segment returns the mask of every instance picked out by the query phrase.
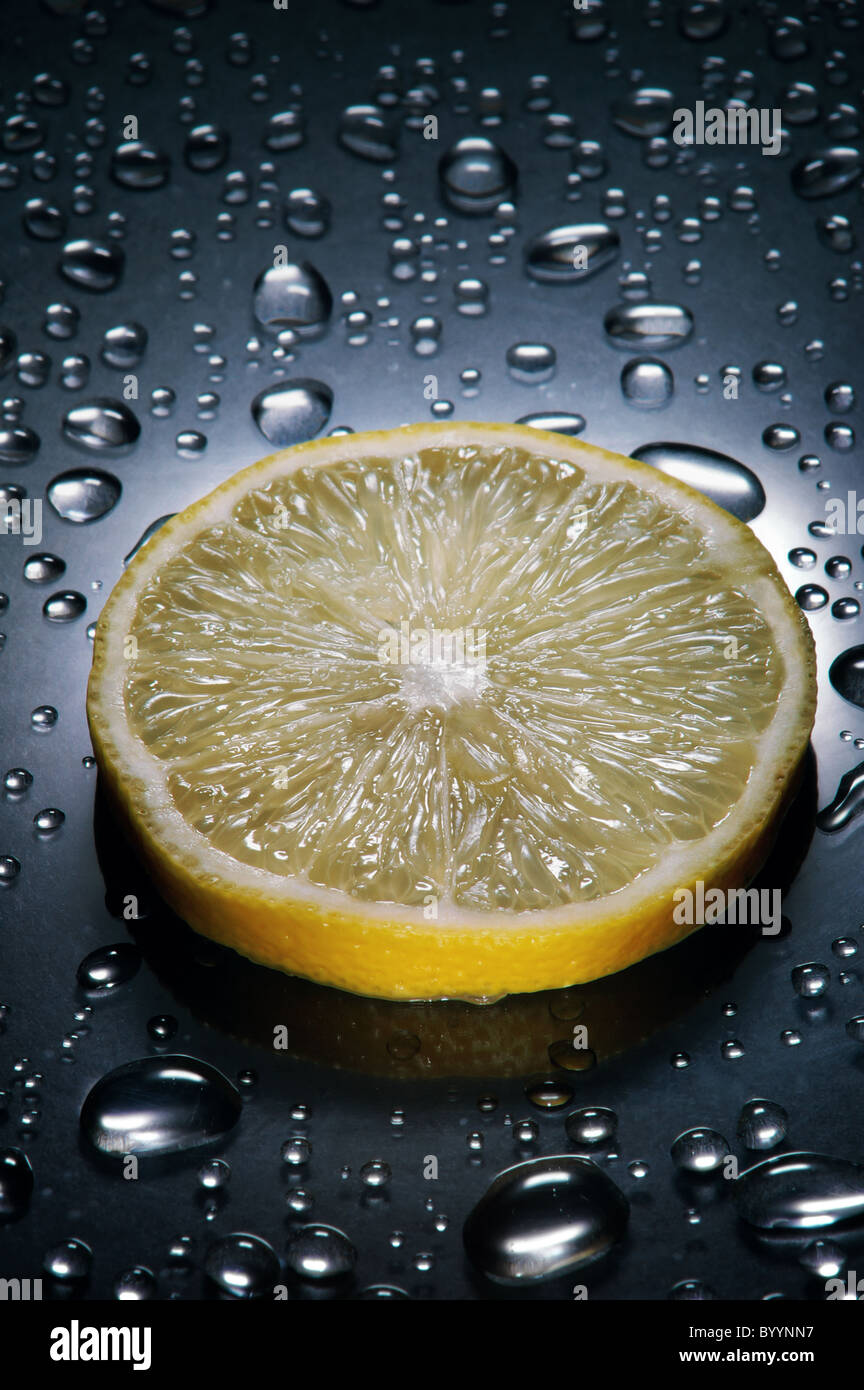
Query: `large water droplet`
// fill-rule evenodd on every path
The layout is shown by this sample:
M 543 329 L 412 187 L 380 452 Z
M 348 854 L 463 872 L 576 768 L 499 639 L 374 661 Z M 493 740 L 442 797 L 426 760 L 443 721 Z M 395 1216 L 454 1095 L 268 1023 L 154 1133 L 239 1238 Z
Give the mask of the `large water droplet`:
M 864 1167 L 850 1161 L 808 1152 L 798 1152 L 770 1158 L 745 1171 L 733 1184 L 733 1196 L 740 1216 L 751 1225 L 768 1230 L 782 1229 L 811 1230 L 829 1227 L 864 1216 Z
M 51 1247 L 43 1254 L 42 1269 L 54 1279 L 65 1282 L 72 1282 L 85 1279 L 89 1274 L 92 1262 L 92 1251 L 86 1243 L 76 1238 L 71 1238 Z
M 749 521 L 759 515 L 765 506 L 766 498 L 761 482 L 752 471 L 727 455 L 694 445 L 661 442 L 644 445 L 632 452 L 632 457 L 676 478 L 701 492 L 740 520 Z
M 550 379 L 554 372 L 557 356 L 554 348 L 547 344 L 537 343 L 515 343 L 507 349 L 506 360 L 511 375 L 516 379 L 532 385 Z
M 79 617 L 86 611 L 87 603 L 85 598 L 80 592 L 73 590 L 56 592 L 44 601 L 43 608 L 43 615 L 51 621 L 59 623 L 72 621 Z
M 459 212 L 475 215 L 491 213 L 501 202 L 511 199 L 516 189 L 517 171 L 512 160 L 496 143 L 485 137 L 465 137 L 457 142 L 441 156 L 438 169 L 442 195 L 446 203 Z
M 253 309 L 256 320 L 264 327 L 276 332 L 284 328 L 290 328 L 305 335 L 311 335 L 322 330 L 328 321 L 332 311 L 332 295 L 325 280 L 314 266 L 306 261 L 271 267 L 259 275 L 255 283 Z
M 114 475 L 102 470 L 81 468 L 67 471 L 55 477 L 49 484 L 46 490 L 48 501 L 59 516 L 65 520 L 80 524 L 95 521 L 110 512 L 117 503 L 122 493 L 122 485 Z
M 620 241 L 617 231 L 604 223 L 588 223 L 556 227 L 546 231 L 529 242 L 525 250 L 526 272 L 536 280 L 552 283 L 573 283 L 584 279 L 614 261 L 618 254 Z
M 268 387 L 257 395 L 250 406 L 253 418 L 261 433 L 276 446 L 287 447 L 313 438 L 328 422 L 332 411 L 333 393 L 329 386 L 315 379 L 297 378 Z
M 539 1158 L 515 1165 L 499 1174 L 465 1221 L 463 1236 L 468 1257 L 488 1277 L 498 1283 L 515 1284 L 554 1278 L 606 1252 L 623 1234 L 630 1210 L 625 1196 L 606 1174 L 591 1161 L 571 1155 Z
M 608 311 L 604 320 L 605 332 L 613 342 L 624 346 L 639 345 L 647 347 L 674 347 L 687 340 L 693 332 L 693 318 L 689 310 L 679 305 L 642 302 L 618 304 Z
M 81 1131 L 94 1148 L 109 1155 L 156 1154 L 183 1151 L 224 1137 L 238 1122 L 242 1107 L 239 1091 L 218 1069 L 204 1062 L 181 1054 L 145 1058 L 120 1066 L 97 1082 L 84 1101 L 81 1113 Z
M 99 397 L 77 405 L 67 412 L 63 420 L 63 434 L 73 443 L 90 451 L 115 452 L 129 448 L 139 438 L 141 425 L 134 413 L 124 402 L 106 397 Z
M 836 195 L 852 185 L 861 175 L 864 165 L 860 151 L 853 147 L 835 146 L 815 153 L 797 163 L 791 171 L 792 187 L 799 196 L 806 199 L 814 199 Z

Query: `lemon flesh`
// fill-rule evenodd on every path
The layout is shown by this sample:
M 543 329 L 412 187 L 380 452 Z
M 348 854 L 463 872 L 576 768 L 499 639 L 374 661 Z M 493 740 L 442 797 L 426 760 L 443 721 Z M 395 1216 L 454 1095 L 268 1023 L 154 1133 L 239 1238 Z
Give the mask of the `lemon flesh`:
M 764 549 L 746 528 L 680 483 L 589 445 L 514 426 L 460 425 L 350 436 L 288 451 L 241 473 L 163 528 L 129 567 L 99 622 L 88 710 L 100 764 L 167 898 L 197 927 L 257 959 L 352 989 L 394 997 L 472 996 L 573 983 L 620 967 L 685 934 L 670 921 L 669 892 L 694 880 L 738 885 L 752 875 L 807 739 L 813 715 L 813 658 L 809 632 Z

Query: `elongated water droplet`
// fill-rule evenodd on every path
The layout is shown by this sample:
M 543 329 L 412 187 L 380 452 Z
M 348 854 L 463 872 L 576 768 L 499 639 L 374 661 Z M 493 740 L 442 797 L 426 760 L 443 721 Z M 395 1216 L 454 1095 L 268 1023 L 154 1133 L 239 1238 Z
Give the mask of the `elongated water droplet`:
M 140 951 L 130 943 L 121 943 L 100 947 L 87 955 L 78 966 L 77 979 L 82 988 L 90 992 L 108 992 L 129 981 L 137 974 L 141 963 Z
M 624 346 L 639 345 L 647 347 L 674 347 L 686 341 L 693 332 L 693 318 L 689 310 L 679 305 L 642 302 L 619 304 L 608 311 L 604 320 L 605 332 L 614 343 Z
M 106 397 L 99 397 L 75 406 L 66 413 L 63 420 L 63 434 L 72 442 L 90 451 L 112 453 L 127 449 L 136 442 L 140 434 L 140 424 L 134 413 L 124 402 Z
M 803 1231 L 821 1229 L 864 1216 L 864 1167 L 850 1161 L 810 1152 L 797 1152 L 769 1158 L 742 1173 L 733 1185 L 732 1192 L 740 1216 L 751 1225 L 768 1230 L 790 1229 Z
M 43 606 L 43 615 L 51 621 L 59 623 L 72 621 L 80 616 L 86 611 L 87 601 L 79 591 L 69 590 L 56 593 L 47 598 Z
M 864 162 L 858 149 L 846 146 L 835 146 L 817 152 L 798 162 L 791 171 L 791 180 L 794 191 L 802 198 L 815 199 L 836 195 L 852 185 L 861 175 L 864 170 Z
M 832 802 L 817 815 L 816 824 L 822 830 L 830 834 L 846 827 L 864 808 L 864 761 L 841 777 L 837 792 Z
M 556 227 L 545 232 L 528 243 L 525 253 L 527 274 L 536 280 L 552 283 L 574 283 L 586 278 L 614 261 L 619 251 L 620 239 L 616 230 L 604 223 L 587 223 Z
M 169 513 L 158 518 L 149 524 L 131 549 L 124 557 L 123 562 L 124 566 L 128 565 L 137 554 L 165 523 L 171 519 L 177 513 Z
M 676 478 L 701 492 L 740 520 L 749 521 L 759 515 L 765 506 L 766 498 L 762 484 L 753 472 L 727 455 L 700 446 L 663 442 L 644 445 L 632 452 L 632 457 Z
M 540 412 L 520 417 L 515 423 L 530 426 L 537 429 L 559 433 L 570 436 L 577 436 L 584 430 L 586 423 L 585 419 L 581 415 L 563 412 Z
M 612 105 L 612 119 L 618 128 L 633 136 L 644 139 L 664 134 L 671 129 L 675 102 L 673 94 L 668 89 L 643 87 L 635 90 Z

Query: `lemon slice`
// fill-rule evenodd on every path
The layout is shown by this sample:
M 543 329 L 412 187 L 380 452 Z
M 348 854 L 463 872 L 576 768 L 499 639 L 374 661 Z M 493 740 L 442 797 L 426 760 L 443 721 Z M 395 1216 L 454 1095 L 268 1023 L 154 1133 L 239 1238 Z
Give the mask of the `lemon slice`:
M 570 985 L 611 973 L 671 944 L 698 926 L 673 920 L 677 889 L 743 886 L 763 861 L 808 739 L 816 704 L 812 637 L 767 552 L 748 529 L 681 482 L 588 443 L 519 426 L 458 423 L 337 437 L 280 452 L 239 473 L 168 522 L 138 554 L 112 592 L 98 623 L 87 707 L 94 748 L 108 792 L 166 901 L 197 930 L 265 964 L 359 993 L 391 998 L 477 998 Z

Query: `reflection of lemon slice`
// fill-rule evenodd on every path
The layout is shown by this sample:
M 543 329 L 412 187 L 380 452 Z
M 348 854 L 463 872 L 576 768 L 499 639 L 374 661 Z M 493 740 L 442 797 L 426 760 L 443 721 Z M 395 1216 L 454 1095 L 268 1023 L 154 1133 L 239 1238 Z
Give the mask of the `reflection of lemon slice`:
M 87 704 L 94 746 L 106 785 L 165 898 L 192 926 L 258 961 L 357 992 L 393 998 L 473 997 L 557 987 L 606 975 L 669 945 L 694 928 L 673 918 L 676 888 L 742 886 L 760 864 L 808 738 L 815 702 L 813 641 L 767 553 L 748 529 L 678 481 L 584 442 L 512 425 L 445 424 L 333 438 L 285 451 L 244 470 L 167 523 L 135 557 L 100 616 Z

